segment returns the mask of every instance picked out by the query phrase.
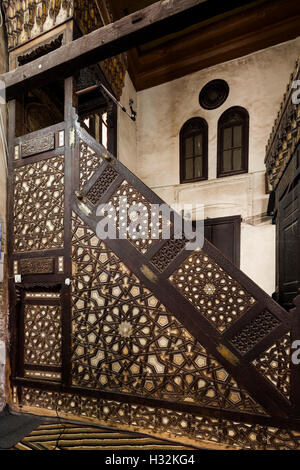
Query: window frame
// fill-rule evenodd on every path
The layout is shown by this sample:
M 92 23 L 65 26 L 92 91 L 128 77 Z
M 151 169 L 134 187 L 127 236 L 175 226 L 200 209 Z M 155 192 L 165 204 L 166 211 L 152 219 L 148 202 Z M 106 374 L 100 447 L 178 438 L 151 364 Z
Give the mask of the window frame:
M 217 178 L 225 177 L 230 176 L 241 174 L 248 173 L 249 167 L 249 115 L 248 111 L 244 108 L 239 106 L 234 106 L 227 109 L 220 117 L 218 121 L 218 133 L 217 156 Z M 242 127 L 242 170 L 232 170 L 224 172 L 223 169 L 223 155 L 224 151 L 223 146 L 224 129 L 228 128 L 232 128 L 239 125 L 243 126 Z M 240 118 L 235 120 L 229 116 L 235 113 L 240 113 Z M 234 148 L 233 146 L 231 150 Z
M 180 131 L 180 184 L 191 183 L 207 180 L 208 178 L 208 125 L 205 119 L 200 117 L 193 117 L 184 123 Z M 199 134 L 202 133 L 203 163 L 203 175 L 200 177 L 189 179 L 185 179 L 185 164 L 186 160 L 185 151 L 185 141 L 188 136 L 193 134 L 193 129 L 199 130 Z M 197 156 L 193 155 L 193 163 Z

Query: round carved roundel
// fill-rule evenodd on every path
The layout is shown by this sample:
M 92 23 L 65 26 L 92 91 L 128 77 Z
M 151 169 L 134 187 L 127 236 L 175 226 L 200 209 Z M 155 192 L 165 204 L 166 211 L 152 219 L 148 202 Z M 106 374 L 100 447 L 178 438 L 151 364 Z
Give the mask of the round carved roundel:
M 221 79 L 217 79 L 209 82 L 203 87 L 200 93 L 199 98 L 199 102 L 202 108 L 210 110 L 215 109 L 221 106 L 226 100 L 229 94 L 229 87 L 226 81 Z

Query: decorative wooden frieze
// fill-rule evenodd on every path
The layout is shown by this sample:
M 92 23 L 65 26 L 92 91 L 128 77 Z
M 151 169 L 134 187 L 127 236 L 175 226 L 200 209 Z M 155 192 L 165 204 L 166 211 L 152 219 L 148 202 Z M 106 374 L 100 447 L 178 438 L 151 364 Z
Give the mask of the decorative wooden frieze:
M 265 162 L 267 173 L 268 186 L 270 191 L 276 189 L 279 182 L 295 150 L 300 138 L 300 106 L 297 102 L 293 102 L 293 95 L 296 90 L 293 84 L 300 79 L 300 60 L 297 60 L 294 72 L 291 74 L 289 83 L 281 105 L 266 147 L 266 155 Z
M 67 393 L 60 391 L 50 391 L 40 388 L 22 387 L 22 405 L 29 410 L 35 407 L 54 416 L 58 413 L 69 418 L 81 416 L 93 423 L 96 421 L 102 425 L 128 429 L 132 431 L 143 431 L 156 436 L 182 441 L 188 439 L 195 445 L 203 446 L 204 441 L 207 448 L 211 443 L 214 447 L 220 444 L 226 445 L 226 449 L 279 450 L 298 450 L 300 445 L 300 438 L 299 431 L 294 431 L 285 426 L 280 428 L 276 425 L 260 424 L 239 421 L 237 418 L 233 421 L 224 417 L 205 416 L 200 414 L 157 407 L 153 407 L 142 404 L 123 403 L 112 399 L 87 397 L 74 393 Z
M 54 133 L 52 133 L 46 136 L 30 140 L 21 144 L 21 156 L 22 158 L 48 151 L 53 150 L 55 147 Z
M 30 62 L 45 55 L 50 52 L 54 51 L 60 47 L 64 44 L 64 34 L 60 34 L 50 40 L 39 43 L 38 47 L 34 47 L 27 50 L 25 54 L 19 55 L 17 59 L 20 66 Z
M 8 40 L 8 45 L 9 49 L 17 47 L 62 23 L 73 14 L 73 0 L 57 0 L 53 1 L 45 0 L 28 0 L 24 1 L 14 0 L 2 0 L 5 17 Z
M 24 275 L 35 274 L 53 274 L 54 270 L 54 258 L 40 258 L 36 259 L 32 258 L 30 259 L 24 259 L 20 260 L 19 264 L 20 268 L 20 273 Z

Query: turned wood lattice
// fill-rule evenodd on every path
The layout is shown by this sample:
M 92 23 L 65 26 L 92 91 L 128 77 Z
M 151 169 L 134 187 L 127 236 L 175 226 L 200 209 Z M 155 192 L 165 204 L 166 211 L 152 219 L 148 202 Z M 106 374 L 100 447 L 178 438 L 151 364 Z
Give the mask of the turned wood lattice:
M 297 373 L 291 362 L 291 338 L 293 334 L 291 317 L 207 241 L 201 251 L 187 251 L 186 240 L 176 240 L 174 226 L 170 218 L 171 237 L 169 241 L 161 238 L 162 217 L 155 239 L 150 239 L 147 232 L 144 239 L 100 240 L 96 233 L 98 204 L 105 203 L 116 210 L 116 224 L 119 229 L 123 221 L 117 205 L 119 196 L 127 196 L 128 204 L 136 203 L 145 208 L 162 202 L 157 196 L 113 157 L 107 158 L 107 152 L 70 118 L 66 122 L 21 138 L 11 138 L 10 197 L 11 220 L 9 229 L 11 324 L 13 328 L 13 354 L 12 369 L 13 399 L 15 404 L 89 418 L 108 423 L 143 429 L 160 434 L 169 432 L 198 441 L 203 439 L 248 448 L 296 448 L 299 442 L 296 393 Z M 20 148 L 34 140 L 37 154 L 21 158 Z M 39 139 L 53 133 L 54 148 L 39 149 Z M 65 133 L 64 146 L 59 147 L 61 133 Z M 17 275 L 21 275 L 21 282 L 15 282 Z

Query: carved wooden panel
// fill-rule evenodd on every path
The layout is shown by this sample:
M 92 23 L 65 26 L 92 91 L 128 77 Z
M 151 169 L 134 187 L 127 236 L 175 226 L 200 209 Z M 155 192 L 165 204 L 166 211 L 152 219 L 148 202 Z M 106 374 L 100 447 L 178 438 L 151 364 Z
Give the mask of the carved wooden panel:
M 171 238 L 171 239 L 167 241 L 163 246 L 155 255 L 151 260 L 151 263 L 161 272 L 163 272 L 176 257 L 183 249 L 187 243 L 187 239 L 176 240 Z
M 61 366 L 61 307 L 57 305 L 38 305 L 26 304 L 24 308 L 24 363 L 43 366 Z
M 255 300 L 237 281 L 233 279 L 212 259 L 202 252 L 194 252 L 187 258 L 170 278 L 172 283 L 196 308 L 204 316 L 222 333 L 227 329 L 250 308 L 254 305 Z
M 23 259 L 19 261 L 20 270 L 20 274 L 26 275 L 27 274 L 53 274 L 54 270 L 54 258 L 42 258 L 38 259 L 33 258 L 29 259 Z
M 230 339 L 230 341 L 242 355 L 249 351 L 268 335 L 273 330 L 280 325 L 280 321 L 269 312 L 268 311 L 264 311 L 250 322 L 241 330 Z
M 89 190 L 86 196 L 93 205 L 96 205 L 105 192 L 106 192 L 111 185 L 116 179 L 118 177 L 118 173 L 115 169 L 110 166 L 108 166 L 103 172 L 99 178 Z
M 48 134 L 50 135 L 34 138 L 36 139 L 28 140 L 21 144 L 21 158 L 26 157 L 40 153 L 52 150 L 54 149 L 55 142 L 54 139 L 54 133 Z
M 81 141 L 80 144 L 80 169 L 79 167 L 80 175 L 80 188 L 82 189 L 99 167 L 103 160 L 93 149 L 88 146 L 85 142 Z
M 291 382 L 290 384 L 291 370 L 291 340 L 289 332 L 279 340 L 278 340 L 266 351 L 253 361 L 253 363 L 259 371 L 261 373 L 288 399 L 290 398 L 290 390 Z
M 42 250 L 62 247 L 64 231 L 63 227 L 64 207 L 64 156 L 57 156 L 45 160 L 23 166 L 15 169 L 14 176 L 14 194 L 15 198 L 14 203 L 14 248 L 15 252 L 28 252 L 36 250 Z

